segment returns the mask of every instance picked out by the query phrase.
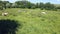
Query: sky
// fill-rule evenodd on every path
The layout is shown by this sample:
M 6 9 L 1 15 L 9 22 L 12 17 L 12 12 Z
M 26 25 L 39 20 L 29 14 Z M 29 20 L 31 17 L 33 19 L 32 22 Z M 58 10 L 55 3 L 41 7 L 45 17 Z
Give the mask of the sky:
M 27 0 L 33 3 L 37 3 L 41 2 L 45 3 L 48 2 L 55 4 L 60 4 L 60 0 Z M 8 1 L 12 3 L 18 0 L 6 0 L 4 1 Z

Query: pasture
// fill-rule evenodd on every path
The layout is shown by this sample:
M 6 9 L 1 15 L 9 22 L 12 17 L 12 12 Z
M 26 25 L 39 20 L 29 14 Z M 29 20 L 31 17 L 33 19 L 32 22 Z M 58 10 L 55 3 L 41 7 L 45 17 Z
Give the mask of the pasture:
M 16 28 L 19 30 L 15 32 L 17 33 L 15 34 L 60 34 L 60 11 L 51 11 L 47 10 L 33 9 L 29 9 L 25 8 L 27 9 L 14 8 L 9 8 L 11 9 L 0 10 L 0 16 L 0 20 L 5 19 L 6 20 L 7 19 L 19 21 L 18 22 L 22 25 L 18 27 L 20 28 Z M 8 12 L 8 15 L 6 16 L 2 16 L 1 14 L 4 12 Z

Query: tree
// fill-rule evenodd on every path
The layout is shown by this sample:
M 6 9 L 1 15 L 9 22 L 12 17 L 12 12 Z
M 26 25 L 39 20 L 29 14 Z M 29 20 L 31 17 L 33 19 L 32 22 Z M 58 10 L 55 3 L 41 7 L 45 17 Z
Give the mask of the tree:
M 36 5 L 36 8 L 39 8 L 39 3 L 36 3 L 35 7 Z
M 0 10 L 3 10 L 3 6 L 2 8 L 3 5 L 1 0 L 0 3 Z
M 39 5 L 39 8 L 44 9 L 45 8 L 45 4 L 41 2 Z
M 32 3 L 27 1 L 16 1 L 15 4 L 16 4 L 21 8 L 31 8 L 32 6 L 36 6 Z
M 15 4 L 17 4 L 18 7 L 23 8 L 25 3 L 24 1 L 16 1 Z
M 49 2 L 47 3 L 45 3 L 45 7 L 44 8 L 48 10 L 51 10 L 55 8 L 54 4 L 52 4 Z
M 8 1 L 3 1 L 2 4 L 3 2 L 3 7 L 6 8 L 6 4 L 10 2 Z
M 28 2 L 26 7 L 29 8 L 29 9 L 34 7 L 35 9 L 35 5 L 32 3 Z

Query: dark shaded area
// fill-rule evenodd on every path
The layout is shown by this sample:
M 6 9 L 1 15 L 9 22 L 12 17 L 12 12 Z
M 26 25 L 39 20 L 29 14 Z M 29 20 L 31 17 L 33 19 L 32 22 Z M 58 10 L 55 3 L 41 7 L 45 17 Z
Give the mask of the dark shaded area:
M 16 34 L 17 28 L 18 27 L 22 25 L 20 23 L 19 25 L 17 21 L 6 19 L 8 20 L 0 20 L 0 34 Z

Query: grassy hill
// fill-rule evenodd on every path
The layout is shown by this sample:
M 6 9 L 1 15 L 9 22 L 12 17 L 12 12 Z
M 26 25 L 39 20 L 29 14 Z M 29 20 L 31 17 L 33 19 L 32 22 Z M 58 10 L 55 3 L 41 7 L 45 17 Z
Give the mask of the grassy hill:
M 3 16 L 1 15 L 2 11 L 0 11 L 0 20 L 3 19 L 8 19 L 15 20 L 19 21 L 20 24 L 22 24 L 22 26 L 18 28 L 17 27 L 18 31 L 15 33 L 20 34 L 60 34 L 60 12 L 58 11 L 51 11 L 47 10 L 33 9 L 21 9 L 17 8 L 13 8 L 11 9 L 7 9 L 2 12 L 8 12 L 9 13 L 8 16 Z M 43 13 L 41 12 L 45 12 L 45 14 Z

